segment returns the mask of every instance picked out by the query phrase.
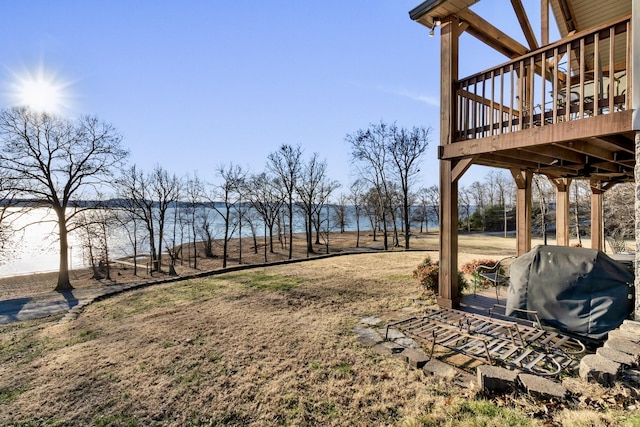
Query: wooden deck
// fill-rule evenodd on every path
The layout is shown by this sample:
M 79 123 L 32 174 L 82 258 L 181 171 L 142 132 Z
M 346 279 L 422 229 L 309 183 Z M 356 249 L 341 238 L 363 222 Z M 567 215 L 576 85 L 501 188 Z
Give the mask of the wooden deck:
M 476 294 L 471 293 L 469 294 L 465 294 L 461 299 L 460 306 L 460 310 L 471 313 L 485 315 L 489 315 L 489 310 L 494 306 L 492 305 L 497 304 L 495 288 L 492 287 L 487 289 L 477 291 Z M 506 303 L 507 287 L 501 287 L 500 292 L 500 305 L 505 305 Z

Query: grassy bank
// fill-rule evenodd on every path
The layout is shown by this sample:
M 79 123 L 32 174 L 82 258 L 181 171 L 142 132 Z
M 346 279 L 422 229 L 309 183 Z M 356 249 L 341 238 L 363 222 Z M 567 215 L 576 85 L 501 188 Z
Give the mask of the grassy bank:
M 177 425 L 395 425 L 406 426 L 465 425 L 471 426 L 560 425 L 635 425 L 637 411 L 620 411 L 614 402 L 577 401 L 571 406 L 534 402 L 527 396 L 483 396 L 474 388 L 457 388 L 437 378 L 425 376 L 398 359 L 381 356 L 357 343 L 353 329 L 364 316 L 376 316 L 386 320 L 406 316 L 405 307 L 414 307 L 419 294 L 410 273 L 425 254 L 421 252 L 371 254 L 315 260 L 304 263 L 256 269 L 155 287 L 129 293 L 89 306 L 76 321 L 60 325 L 52 319 L 8 325 L 0 329 L 0 423 L 7 425 L 121 425 L 126 426 Z

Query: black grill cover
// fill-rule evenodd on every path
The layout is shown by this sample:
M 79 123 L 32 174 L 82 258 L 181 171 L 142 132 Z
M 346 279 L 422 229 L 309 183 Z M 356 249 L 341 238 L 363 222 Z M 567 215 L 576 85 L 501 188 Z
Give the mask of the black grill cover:
M 597 340 L 604 339 L 609 331 L 618 327 L 634 308 L 634 277 L 622 266 L 602 252 L 594 249 L 554 246 L 537 246 L 530 251 L 512 262 L 510 269 L 510 282 L 505 313 L 509 316 L 525 317 L 514 309 L 536 310 L 541 322 L 562 331 Z

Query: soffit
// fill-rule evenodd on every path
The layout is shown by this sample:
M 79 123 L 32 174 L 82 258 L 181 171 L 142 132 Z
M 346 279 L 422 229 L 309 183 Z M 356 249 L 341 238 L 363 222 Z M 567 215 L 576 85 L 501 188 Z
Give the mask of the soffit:
M 578 32 L 590 29 L 604 23 L 625 15 L 631 14 L 632 10 L 632 0 L 608 0 L 605 2 L 593 0 L 550 0 L 551 9 L 556 21 L 561 37 L 565 37 L 572 32 Z
M 442 18 L 447 16 L 456 14 L 461 11 L 468 8 L 480 0 L 427 0 L 416 7 L 409 12 L 410 18 L 424 25 L 430 29 L 433 25 L 435 18 Z

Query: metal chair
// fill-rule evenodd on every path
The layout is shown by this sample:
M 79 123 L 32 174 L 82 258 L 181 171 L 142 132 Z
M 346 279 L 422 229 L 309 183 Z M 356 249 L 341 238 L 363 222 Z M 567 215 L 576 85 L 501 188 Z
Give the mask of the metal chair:
M 513 256 L 509 256 L 498 261 L 492 265 L 479 265 L 476 269 L 477 276 L 492 283 L 496 291 L 496 297 L 497 303 L 500 303 L 499 294 L 500 286 L 508 286 L 510 275 L 510 264 L 517 257 Z

